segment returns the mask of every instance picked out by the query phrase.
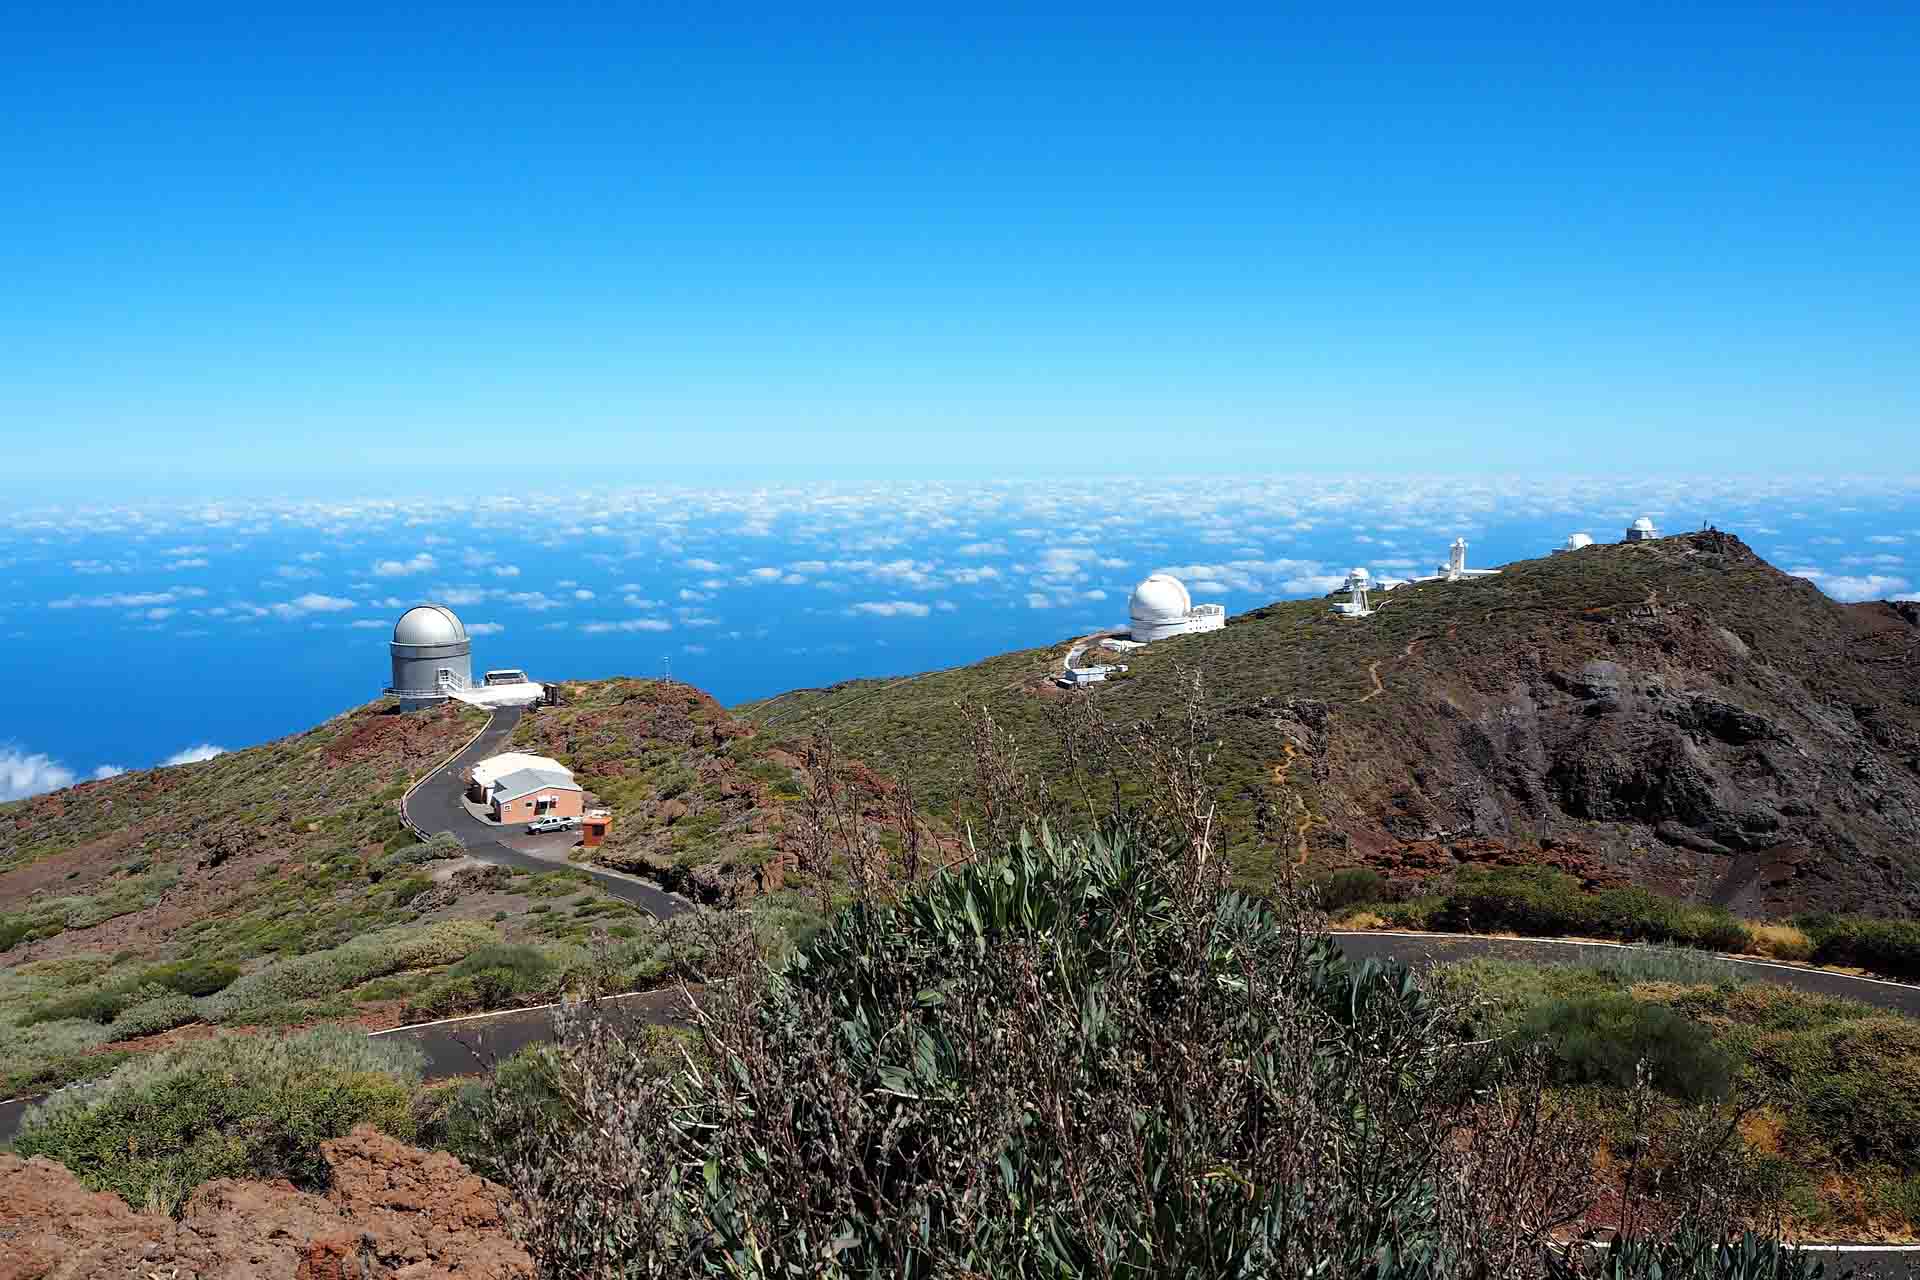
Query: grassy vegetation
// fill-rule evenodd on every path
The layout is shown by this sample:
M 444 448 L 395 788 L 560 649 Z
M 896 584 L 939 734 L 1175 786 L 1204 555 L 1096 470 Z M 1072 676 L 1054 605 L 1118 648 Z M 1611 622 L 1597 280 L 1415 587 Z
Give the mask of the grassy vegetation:
M 1814 996 L 1772 983 L 1742 982 L 1732 965 L 1723 972 L 1646 969 L 1635 952 L 1573 964 L 1542 966 L 1479 959 L 1446 967 L 1443 982 L 1476 1001 L 1468 1031 L 1477 1036 L 1513 1036 L 1518 1043 L 1543 1038 L 1553 1046 L 1560 1075 L 1586 1104 L 1609 1114 L 1618 1140 L 1631 1139 L 1626 1090 L 1638 1061 L 1650 1061 L 1656 1084 L 1679 1099 L 1729 1089 L 1750 1112 L 1740 1132 L 1802 1228 L 1840 1232 L 1920 1230 L 1920 1204 L 1911 1194 L 1920 1172 L 1920 1022 L 1857 1003 Z
M 421 1061 L 406 1047 L 336 1028 L 320 1028 L 295 1036 L 225 1036 L 133 1061 L 98 1086 L 57 1096 L 28 1110 L 14 1144 L 17 1154 L 57 1159 L 93 1189 L 116 1192 L 135 1207 L 171 1212 L 201 1183 L 218 1177 L 287 1178 L 308 1187 L 323 1185 L 326 1171 L 318 1145 L 366 1122 L 406 1140 L 416 1132 L 413 1102 Z
M 1321 600 L 1281 601 L 1233 618 L 1224 631 L 1159 642 L 1128 654 L 1129 679 L 1096 688 L 1090 698 L 1117 722 L 1149 722 L 1182 705 L 1182 674 L 1203 676 L 1215 730 L 1212 783 L 1241 888 L 1264 894 L 1289 863 L 1318 871 L 1368 857 L 1382 845 L 1485 837 L 1524 856 L 1549 837 L 1596 851 L 1617 870 L 1634 866 L 1666 814 L 1628 802 L 1591 813 L 1561 794 L 1552 769 L 1533 758 L 1544 742 L 1577 736 L 1552 687 L 1595 657 L 1617 659 L 1624 669 L 1679 682 L 1692 670 L 1749 684 L 1727 670 L 1730 652 L 1803 685 L 1770 704 L 1756 686 L 1741 694 L 1778 719 L 1796 701 L 1889 709 L 1885 682 L 1865 664 L 1822 661 L 1820 655 L 1854 652 L 1844 612 L 1814 590 L 1758 560 L 1686 537 L 1524 561 L 1489 579 L 1401 586 L 1363 627 L 1341 623 Z M 1046 782 L 1056 808 L 1106 796 L 1108 780 L 1088 777 L 1054 720 L 1064 698 L 1050 683 L 1074 637 L 1056 643 L 942 671 L 796 691 L 734 708 L 774 737 L 799 742 L 817 722 L 830 725 L 843 751 L 900 777 L 912 771 L 928 814 L 958 825 L 972 800 L 972 746 L 957 707 L 982 705 L 1017 744 L 1024 772 Z M 1873 826 L 1853 831 L 1837 806 L 1818 822 L 1846 837 L 1822 849 L 1839 890 L 1864 898 L 1879 882 L 1877 869 L 1862 876 L 1845 849 L 1865 847 L 1920 871 L 1910 840 L 1872 838 Z M 1668 920 L 1653 933 L 1703 944 L 1727 922 Z M 1801 957 L 1797 938 L 1752 935 L 1750 945 L 1790 959 Z M 1279 814 L 1286 839 L 1260 837 L 1262 807 Z M 1696 861 L 1689 872 L 1705 893 L 1713 867 Z M 1579 753 L 1550 762 L 1579 773 Z M 1893 957 L 1879 955 L 1872 967 L 1894 973 Z M 1640 910 L 1623 902 L 1629 923 L 1639 923 Z M 1641 616 L 1657 598 L 1662 616 Z
M 1853 966 L 1898 977 L 1920 979 L 1920 922 L 1822 914 L 1804 917 L 1795 923 L 1812 943 L 1811 958 L 1819 963 Z
M 129 775 L 0 808 L 0 878 L 11 868 L 33 886 L 0 906 L 0 1097 L 32 1093 L 111 1072 L 126 1055 L 116 1045 L 196 1022 L 269 1026 L 359 1017 L 384 1004 L 386 1017 L 470 1011 L 499 996 L 509 1003 L 550 998 L 580 979 L 584 949 L 602 934 L 631 951 L 623 972 L 638 982 L 672 973 L 650 916 L 610 897 L 579 872 L 513 873 L 492 881 L 485 907 L 440 889 L 429 866 L 462 852 L 451 835 L 418 842 L 401 824 L 395 803 L 414 773 L 440 761 L 479 725 L 477 715 L 458 709 L 400 718 L 375 706 L 341 716 L 308 733 L 186 767 Z M 505 984 L 487 970 L 446 973 L 477 949 L 528 945 L 545 957 L 539 982 Z M 38 863 L 55 873 L 31 876 Z
M 1462 583 L 1418 584 L 1395 589 L 1391 603 L 1361 627 L 1331 618 L 1323 599 L 1280 601 L 1230 619 L 1225 631 L 1161 642 L 1128 654 L 1129 679 L 1102 688 L 1098 700 L 1119 721 L 1146 720 L 1181 703 L 1180 670 L 1200 668 L 1222 715 L 1218 776 L 1223 822 L 1250 835 L 1255 794 L 1284 758 L 1255 710 L 1265 701 L 1306 694 L 1334 706 L 1354 739 L 1405 742 L 1407 721 L 1433 714 L 1393 681 L 1375 698 L 1370 666 L 1390 669 L 1416 640 L 1443 647 L 1453 663 L 1468 668 L 1513 646 L 1516 626 L 1550 616 L 1579 634 L 1604 636 L 1614 610 L 1643 602 L 1654 574 L 1670 596 L 1715 600 L 1728 627 L 1768 634 L 1782 594 L 1805 590 L 1762 563 L 1727 565 L 1671 554 L 1676 544 L 1651 543 L 1525 562 L 1524 571 Z M 981 704 L 1022 743 L 1026 767 L 1050 777 L 1063 772 L 1062 749 L 1047 720 L 1054 698 L 1043 689 L 1075 637 L 1064 636 L 1054 645 L 1010 653 L 965 666 L 895 679 L 856 680 L 741 705 L 736 712 L 782 735 L 800 735 L 816 718 L 828 721 L 845 750 L 882 768 L 912 762 L 932 813 L 953 813 L 964 799 L 973 758 L 955 707 Z M 1259 888 L 1272 866 L 1246 862 L 1241 873 Z M 1484 626 L 1493 614 L 1505 615 L 1513 625 Z
M 1698 1102 L 1725 1098 L 1732 1084 L 1729 1058 L 1714 1046 L 1709 1033 L 1679 1013 L 1659 1005 L 1638 1001 L 1626 994 L 1608 992 L 1542 1002 L 1513 1031 L 1518 1045 L 1548 1044 L 1559 1080 L 1567 1083 L 1610 1085 L 1621 1090 L 1633 1086 L 1642 1073 L 1657 1089 L 1684 1100 Z
M 1587 893 L 1573 876 L 1547 868 L 1515 867 L 1463 872 L 1434 884 L 1432 891 L 1404 900 L 1367 899 L 1366 893 L 1385 889 L 1385 882 L 1369 871 L 1341 872 L 1317 881 L 1328 909 L 1358 927 L 1385 925 L 1411 929 L 1515 934 L 1540 937 L 1580 936 L 1631 942 L 1645 942 L 1859 968 L 1901 978 L 1920 977 L 1920 923 L 1824 914 L 1804 917 L 1793 925 L 1746 922 L 1722 909 L 1683 902 L 1632 886 Z
M 514 733 L 515 748 L 553 755 L 564 762 L 613 815 L 612 832 L 594 857 L 608 865 L 642 871 L 695 898 L 723 896 L 725 884 L 744 883 L 754 890 L 754 872 L 771 862 L 787 805 L 800 795 L 792 766 L 771 756 L 774 746 L 699 691 L 666 681 L 619 679 L 565 684 L 563 707 L 541 710 L 523 720 Z
M 97 893 L 33 899 L 0 918 L 0 952 L 11 950 L 14 946 L 53 937 L 68 930 L 82 930 L 152 907 L 180 880 L 178 872 L 168 867 L 114 880 Z
M 1742 922 L 1724 910 L 1684 903 L 1635 887 L 1585 893 L 1577 879 L 1552 869 L 1519 867 L 1463 872 L 1452 878 L 1440 893 L 1403 903 L 1369 903 L 1360 908 L 1397 924 L 1450 931 L 1511 932 L 1527 936 L 1586 936 L 1632 941 L 1660 942 L 1707 949 L 1740 951 L 1748 938 Z

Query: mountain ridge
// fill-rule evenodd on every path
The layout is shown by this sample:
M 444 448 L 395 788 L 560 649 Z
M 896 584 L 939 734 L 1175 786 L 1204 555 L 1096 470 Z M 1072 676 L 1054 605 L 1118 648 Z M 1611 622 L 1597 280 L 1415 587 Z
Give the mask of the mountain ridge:
M 1218 729 L 1221 806 L 1244 820 L 1278 791 L 1296 794 L 1301 815 L 1293 857 L 1311 870 L 1363 865 L 1418 878 L 1481 862 L 1557 864 L 1594 883 L 1632 883 L 1762 916 L 1825 908 L 1901 914 L 1920 912 L 1920 685 L 1911 660 L 1920 643 L 1920 605 L 1902 601 L 1844 605 L 1767 563 L 1733 535 L 1711 530 L 1637 543 L 1600 545 L 1507 566 L 1497 577 L 1404 585 L 1376 600 L 1372 619 L 1337 619 L 1323 600 L 1281 601 L 1233 617 L 1224 631 L 1163 641 L 1125 656 L 1129 672 L 1088 695 L 1116 719 L 1148 720 L 1177 706 L 1181 673 L 1198 672 Z M 956 705 L 982 703 L 1039 766 L 1060 763 L 1046 709 L 1067 695 L 1052 684 L 1072 640 L 919 677 L 843 684 L 742 705 L 736 713 L 781 732 L 824 720 L 849 751 L 877 764 L 912 760 L 932 813 L 956 813 L 965 744 Z M 1240 848 L 1237 858 L 1251 884 L 1279 869 L 1280 851 Z

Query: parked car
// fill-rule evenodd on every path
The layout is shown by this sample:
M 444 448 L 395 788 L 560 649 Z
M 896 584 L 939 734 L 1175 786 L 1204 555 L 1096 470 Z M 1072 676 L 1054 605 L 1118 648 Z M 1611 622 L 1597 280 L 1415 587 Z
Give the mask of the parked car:
M 549 815 L 537 818 L 528 823 L 526 830 L 531 834 L 570 830 L 578 828 L 581 824 L 581 819 L 576 816 Z

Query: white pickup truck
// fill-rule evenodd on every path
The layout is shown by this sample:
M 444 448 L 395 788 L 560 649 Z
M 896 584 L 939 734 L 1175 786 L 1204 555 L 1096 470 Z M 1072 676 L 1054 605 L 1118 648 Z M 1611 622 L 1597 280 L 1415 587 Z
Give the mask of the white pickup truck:
M 528 823 L 526 829 L 529 834 L 534 834 L 577 829 L 581 824 L 581 819 L 576 816 L 566 816 L 550 815 L 537 818 Z

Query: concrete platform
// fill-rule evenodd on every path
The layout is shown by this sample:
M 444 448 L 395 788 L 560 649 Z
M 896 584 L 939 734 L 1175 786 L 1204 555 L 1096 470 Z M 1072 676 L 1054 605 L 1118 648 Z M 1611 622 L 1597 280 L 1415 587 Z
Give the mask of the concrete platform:
M 531 705 L 542 700 L 545 695 L 544 686 L 536 681 L 503 685 L 481 686 L 448 690 L 449 696 L 468 705 L 490 710 Z

